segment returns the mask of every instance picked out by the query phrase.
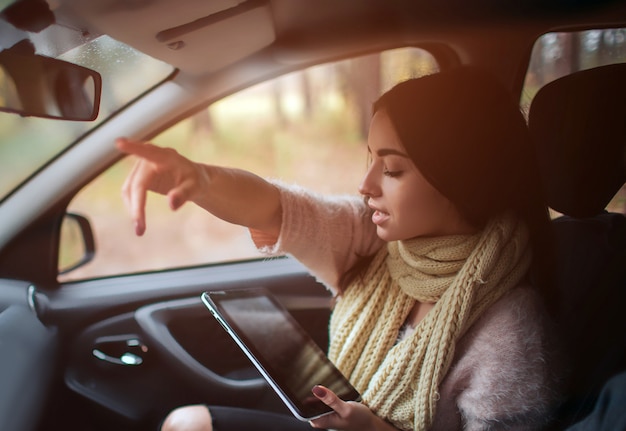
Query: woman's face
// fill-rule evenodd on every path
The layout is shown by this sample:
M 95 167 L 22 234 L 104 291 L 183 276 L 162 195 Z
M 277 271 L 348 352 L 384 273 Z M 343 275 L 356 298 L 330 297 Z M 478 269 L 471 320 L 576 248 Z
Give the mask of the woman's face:
M 398 138 L 390 120 L 384 111 L 378 111 L 372 119 L 368 140 L 368 149 L 372 160 L 368 170 L 359 187 L 360 193 L 367 197 L 367 203 L 373 211 L 372 220 L 377 227 L 377 235 L 385 241 L 405 240 L 410 238 L 473 233 L 476 229 L 466 222 L 454 205 L 425 179 L 412 161 Z

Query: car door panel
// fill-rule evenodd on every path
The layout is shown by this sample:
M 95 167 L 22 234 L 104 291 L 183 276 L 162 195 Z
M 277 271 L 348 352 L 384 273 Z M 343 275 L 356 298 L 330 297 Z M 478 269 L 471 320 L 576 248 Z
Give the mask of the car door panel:
M 37 307 L 48 324 L 60 326 L 65 334 L 70 334 L 68 362 L 65 367 L 65 383 L 71 390 L 98 407 L 102 415 L 122 418 L 129 428 L 154 423 L 173 407 L 191 403 L 226 404 L 285 411 L 282 404 L 246 358 L 201 302 L 200 294 L 207 290 L 220 290 L 262 286 L 271 290 L 323 348 L 327 348 L 327 329 L 330 306 L 330 294 L 298 262 L 290 258 L 278 258 L 128 276 L 72 283 L 52 292 L 39 289 L 36 295 Z

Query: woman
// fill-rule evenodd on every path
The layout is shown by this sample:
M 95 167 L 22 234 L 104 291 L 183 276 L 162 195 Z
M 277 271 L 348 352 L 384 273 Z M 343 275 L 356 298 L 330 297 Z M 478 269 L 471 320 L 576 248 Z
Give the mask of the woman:
M 343 402 L 325 387 L 311 388 L 314 395 L 333 408 L 334 413 L 311 421 L 312 427 L 348 430 L 455 430 L 536 429 L 544 425 L 556 393 L 547 347 L 547 323 L 539 293 L 528 283 L 532 254 L 538 263 L 545 263 L 544 249 L 548 223 L 525 121 L 509 94 L 490 76 L 470 68 L 461 68 L 399 83 L 375 103 L 368 141 L 371 163 L 358 191 L 366 198 L 321 197 L 296 187 L 266 181 L 248 172 L 192 163 L 170 150 L 119 139 L 117 148 L 140 158 L 123 189 L 139 235 L 145 230 L 145 199 L 148 189 L 166 195 L 173 210 L 190 200 L 222 219 L 249 227 L 256 246 L 270 254 L 288 252 L 302 262 L 338 296 L 330 324 L 329 356 L 363 396 L 363 404 Z M 194 406 L 173 411 L 164 422 L 163 429 L 240 429 L 243 425 L 228 418 L 229 410 Z M 256 412 L 236 413 L 237 420 L 245 420 L 257 430 L 272 419 L 259 420 Z M 536 284 L 543 287 L 550 277 L 540 264 Z M 274 429 L 301 429 L 302 423 L 288 427 L 282 423 Z

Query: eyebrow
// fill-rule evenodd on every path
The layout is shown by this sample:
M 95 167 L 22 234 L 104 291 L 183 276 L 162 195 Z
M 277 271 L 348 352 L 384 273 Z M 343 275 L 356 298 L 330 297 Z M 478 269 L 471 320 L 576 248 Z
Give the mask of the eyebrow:
M 385 157 L 383 156 L 393 155 L 402 157 L 406 158 L 410 158 L 409 155 L 401 151 L 393 149 L 392 149 L 383 148 L 376 151 L 376 155 L 379 157 Z M 368 151 L 371 155 L 371 150 L 368 146 Z

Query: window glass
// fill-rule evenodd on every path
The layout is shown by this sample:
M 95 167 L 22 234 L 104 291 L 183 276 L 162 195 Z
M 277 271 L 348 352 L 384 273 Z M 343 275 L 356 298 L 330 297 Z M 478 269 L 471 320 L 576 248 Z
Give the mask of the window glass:
M 113 113 L 142 93 L 165 79 L 174 70 L 171 66 L 143 54 L 107 36 L 102 36 L 65 53 L 58 58 L 98 71 L 101 75 L 103 88 L 98 118 L 94 122 L 66 121 L 33 117 L 23 117 L 13 114 L 0 112 L 0 202 L 35 172 L 74 143 L 78 137 L 88 132 Z M 6 83 L 0 75 L 0 85 Z
M 544 34 L 534 45 L 528 70 L 525 81 L 521 104 L 526 113 L 534 96 L 541 87 L 559 78 L 578 71 L 606 65 L 626 62 L 626 28 L 610 28 L 575 32 L 559 32 Z M 626 187 L 622 188 L 606 208 L 610 211 L 626 213 Z
M 357 193 L 357 187 L 366 167 L 366 136 L 372 103 L 380 94 L 398 81 L 435 72 L 438 68 L 435 59 L 426 51 L 416 48 L 404 48 L 317 66 L 254 86 L 215 103 L 208 108 L 168 129 L 153 140 L 155 144 L 174 148 L 194 161 L 247 169 L 261 176 L 298 184 L 323 193 Z M 174 214 L 167 207 L 166 200 L 159 196 L 150 195 L 148 201 L 146 234 L 139 238 L 134 236 L 131 222 L 120 197 L 121 187 L 133 161 L 122 160 L 83 189 L 71 203 L 69 211 L 87 216 L 93 226 L 96 244 L 96 255 L 89 264 L 59 278 L 65 280 L 231 261 L 261 257 L 252 244 L 247 230 L 218 220 L 192 204 L 185 205 Z M 61 247 L 70 247 L 69 240 L 62 239 Z

